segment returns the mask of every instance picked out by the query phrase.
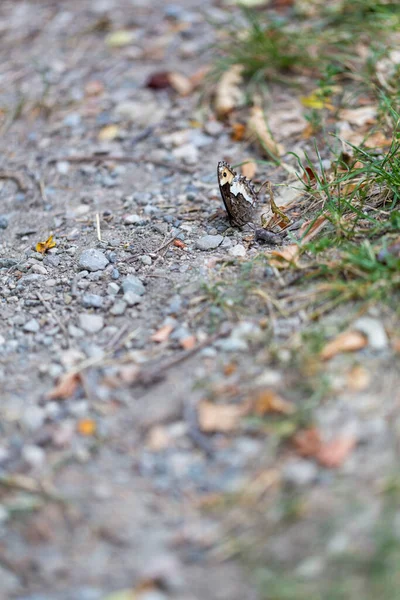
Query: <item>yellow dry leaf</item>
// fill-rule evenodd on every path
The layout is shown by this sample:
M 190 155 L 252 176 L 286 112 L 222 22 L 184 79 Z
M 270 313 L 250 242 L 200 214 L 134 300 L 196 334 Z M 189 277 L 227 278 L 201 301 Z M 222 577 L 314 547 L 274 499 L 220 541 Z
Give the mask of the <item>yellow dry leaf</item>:
M 300 248 L 295 243 L 290 245 L 286 246 L 280 250 L 275 250 L 270 253 L 272 257 L 269 261 L 270 265 L 279 268 L 286 268 L 291 265 L 297 266 L 300 253 Z
M 295 404 L 284 399 L 272 389 L 265 389 L 257 392 L 252 401 L 254 413 L 260 416 L 263 416 L 268 413 L 273 412 L 287 415 L 292 414 L 296 411 Z
M 118 135 L 120 130 L 118 126 L 113 124 L 105 126 L 101 129 L 98 135 L 98 140 L 101 141 L 111 141 L 115 139 Z
M 125 30 L 120 30 L 111 33 L 106 36 L 105 42 L 108 47 L 113 48 L 122 47 L 130 44 L 134 40 L 136 36 L 133 31 Z
M 241 167 L 242 174 L 243 176 L 249 178 L 247 179 L 251 179 L 255 176 L 257 168 L 257 164 L 253 161 L 249 160 L 248 162 L 244 163 Z
M 261 148 L 266 154 L 268 156 L 273 155 L 274 157 L 283 155 L 285 151 L 283 146 L 275 142 L 270 132 L 265 119 L 265 116 L 260 106 L 256 105 L 252 107 L 249 120 L 247 124 L 247 132 L 250 138 L 257 140 Z
M 324 360 L 328 360 L 340 353 L 345 352 L 352 352 L 364 348 L 367 344 L 367 338 L 361 333 L 357 331 L 353 331 L 346 331 L 340 334 L 331 341 L 327 343 L 320 353 L 321 358 Z
M 93 419 L 87 418 L 83 418 L 85 419 L 80 419 L 77 424 L 77 430 L 81 435 L 86 436 L 93 436 L 96 432 L 96 423 Z
M 170 335 L 174 328 L 174 326 L 172 325 L 164 325 L 151 336 L 151 340 L 159 343 L 164 342 L 168 339 Z
M 242 76 L 243 66 L 236 64 L 223 74 L 217 86 L 215 96 L 214 106 L 218 117 L 223 118 L 229 114 L 235 108 L 241 104 L 243 100 L 243 93 L 239 86 L 242 82 Z
M 201 430 L 208 433 L 215 432 L 229 432 L 235 430 L 238 426 L 240 418 L 244 415 L 247 410 L 247 405 L 221 404 L 216 404 L 207 400 L 203 400 L 198 407 L 198 416 L 199 426 Z
M 316 90 L 308 96 L 302 96 L 300 99 L 301 103 L 307 108 L 309 108 L 317 110 L 321 110 L 326 108 L 333 111 L 334 108 L 329 99 L 321 94 L 319 90 Z
M 169 82 L 172 88 L 181 96 L 186 96 L 190 94 L 193 90 L 193 84 L 189 78 L 177 72 L 169 72 L 168 77 Z
M 36 251 L 42 254 L 44 254 L 50 249 L 56 246 L 56 242 L 53 239 L 53 235 L 52 235 L 44 242 L 38 242 L 35 247 Z

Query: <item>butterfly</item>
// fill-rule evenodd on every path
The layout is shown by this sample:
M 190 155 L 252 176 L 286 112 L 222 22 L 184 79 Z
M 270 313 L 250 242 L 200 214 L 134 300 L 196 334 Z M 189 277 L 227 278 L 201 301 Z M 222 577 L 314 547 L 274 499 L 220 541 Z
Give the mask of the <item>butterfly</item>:
M 217 174 L 220 191 L 228 216 L 231 225 L 236 226 L 242 226 L 248 223 L 253 223 L 255 210 L 258 200 L 258 195 L 251 181 L 244 177 L 237 174 L 227 162 L 221 160 L 218 164 Z

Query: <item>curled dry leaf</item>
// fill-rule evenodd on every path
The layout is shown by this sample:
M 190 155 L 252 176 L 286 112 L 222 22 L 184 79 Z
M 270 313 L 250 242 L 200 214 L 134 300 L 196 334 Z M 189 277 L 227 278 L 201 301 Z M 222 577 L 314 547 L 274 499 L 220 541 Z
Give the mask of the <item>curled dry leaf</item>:
M 173 246 L 177 247 L 178 248 L 182 249 L 186 248 L 186 246 L 184 242 L 179 239 L 175 239 L 173 242 Z
M 314 457 L 318 452 L 321 446 L 322 442 L 320 434 L 316 427 L 310 427 L 310 428 L 298 431 L 294 436 L 292 440 L 298 454 L 304 457 Z
M 216 89 L 214 105 L 218 117 L 223 118 L 225 117 L 243 102 L 243 93 L 239 86 L 242 82 L 243 65 L 236 65 L 232 65 L 232 67 L 222 75 Z
M 42 242 L 38 242 L 35 247 L 36 252 L 38 252 L 42 254 L 44 254 L 50 249 L 56 246 L 56 242 L 53 239 L 53 235 L 51 235 L 46 241 Z
M 229 432 L 235 430 L 238 426 L 240 418 L 246 413 L 248 408 L 247 405 L 223 404 L 216 404 L 206 400 L 204 400 L 199 403 L 198 410 L 198 416 L 199 426 L 202 431 L 207 433 L 218 432 Z
M 277 144 L 272 137 L 266 122 L 264 114 L 260 106 L 256 105 L 252 107 L 249 120 L 247 124 L 247 132 L 249 137 L 256 140 L 267 155 L 268 156 L 272 155 L 275 156 L 282 156 L 285 152 L 284 148 L 281 144 Z
M 296 411 L 295 405 L 292 403 L 282 398 L 278 393 L 271 389 L 265 389 L 257 392 L 251 402 L 254 413 L 260 416 L 264 416 L 265 414 L 273 412 L 287 415 L 292 414 Z
M 328 221 L 327 217 L 325 215 L 321 215 L 314 220 L 306 221 L 302 226 L 299 231 L 299 238 L 304 234 L 301 240 L 302 244 L 308 243 L 310 241 L 317 235 L 318 235 L 323 228 L 327 225 Z
M 271 266 L 278 268 L 286 268 L 291 265 L 294 266 L 298 266 L 298 263 L 300 254 L 300 250 L 299 246 L 295 244 L 290 245 L 286 246 L 280 250 L 275 250 L 270 253 L 272 257 L 269 261 Z
M 353 125 L 360 127 L 367 124 L 372 124 L 376 122 L 377 110 L 376 106 L 363 106 L 358 108 L 350 109 L 342 109 L 339 113 L 339 119 L 346 121 Z
M 324 360 L 328 360 L 340 353 L 357 351 L 365 347 L 368 342 L 366 336 L 359 332 L 349 330 L 351 331 L 346 331 L 340 334 L 330 342 L 328 342 L 322 350 L 320 356 Z
M 165 342 L 169 337 L 174 328 L 174 326 L 172 325 L 168 325 L 168 324 L 163 326 L 158 330 L 151 336 L 151 340 L 158 343 Z
M 231 133 L 231 139 L 236 142 L 241 141 L 243 140 L 246 133 L 246 126 L 242 123 L 237 122 L 239 123 L 233 123 Z
M 57 384 L 47 395 L 47 399 L 65 399 L 69 398 L 74 395 L 81 381 L 80 374 L 72 371 L 68 372 L 61 376 Z
M 342 436 L 322 444 L 315 458 L 323 466 L 330 468 L 337 468 L 343 465 L 356 444 L 356 439 L 352 436 Z
M 184 75 L 180 73 L 176 72 L 170 72 L 168 77 L 170 85 L 180 96 L 186 96 L 190 94 L 193 90 L 193 85 L 190 79 Z
M 251 179 L 255 176 L 257 168 L 257 164 L 254 161 L 250 160 L 249 161 L 244 163 L 241 167 L 242 174 L 243 176 L 249 178 L 247 179 Z

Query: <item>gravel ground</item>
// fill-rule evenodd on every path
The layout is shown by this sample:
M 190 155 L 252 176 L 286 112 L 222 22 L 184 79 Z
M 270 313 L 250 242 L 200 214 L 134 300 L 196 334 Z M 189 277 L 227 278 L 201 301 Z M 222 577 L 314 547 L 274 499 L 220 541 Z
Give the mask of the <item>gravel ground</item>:
M 383 491 L 398 465 L 400 385 L 394 341 L 397 324 L 389 311 L 374 308 L 362 315 L 339 309 L 323 321 L 325 335 L 335 335 L 345 320 L 367 336 L 367 345 L 355 355 L 339 355 L 318 371 L 300 338 L 302 314 L 275 317 L 273 334 L 266 325 L 266 305 L 254 298 L 241 306 L 239 291 L 223 301 L 234 309 L 226 316 L 217 285 L 223 279 L 230 290 L 240 281 L 240 265 L 260 257 L 270 247 L 254 241 L 252 232 L 228 228 L 215 176 L 218 160 L 240 163 L 250 152 L 246 144 L 232 143 L 228 125 L 217 121 L 198 91 L 183 97 L 170 89 L 146 88 L 149 77 L 167 69 L 191 77 L 211 62 L 215 30 L 229 21 L 230 12 L 211 2 L 146 3 L 139 0 L 3 1 L 0 5 L 0 172 L 7 175 L 0 180 L 0 429 L 0 598 L 26 600 L 101 600 L 114 591 L 133 587 L 141 600 L 251 599 L 277 597 L 259 589 L 251 564 L 280 565 L 307 581 L 330 576 L 332 556 L 365 552 L 370 557 L 385 501 Z M 318 430 L 327 440 L 350 439 L 354 447 L 348 459 L 334 470 L 285 444 L 294 427 L 290 417 L 261 423 L 248 417 L 233 425 L 226 422 L 232 415 L 217 413 L 217 425 L 199 427 L 200 407 L 218 399 L 235 409 L 259 387 L 277 390 L 303 415 L 312 410 Z M 275 281 L 276 275 L 263 265 L 257 267 L 260 282 Z M 41 254 L 34 248 L 53 234 L 56 246 Z M 270 89 L 272 103 L 286 101 L 279 86 Z M 328 380 L 328 401 L 319 402 L 318 393 Z M 126 46 L 114 34 L 125 30 L 132 36 Z M 307 151 L 310 141 L 292 142 Z

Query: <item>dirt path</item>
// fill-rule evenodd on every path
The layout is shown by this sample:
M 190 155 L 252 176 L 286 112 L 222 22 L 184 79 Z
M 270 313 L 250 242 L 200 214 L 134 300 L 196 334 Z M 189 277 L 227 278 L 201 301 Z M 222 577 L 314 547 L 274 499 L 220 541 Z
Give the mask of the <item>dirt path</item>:
M 226 218 L 215 214 L 222 205 L 215 176 L 218 160 L 240 163 L 251 152 L 246 144 L 232 143 L 228 126 L 216 121 L 209 105 L 200 102 L 200 90 L 181 97 L 174 88 L 146 88 L 148 78 L 169 71 L 193 76 L 211 61 L 215 30 L 211 22 L 223 28 L 231 15 L 215 4 L 76 0 L 17 2 L 9 0 L 0 5 L 0 255 L 0 376 L 2 389 L 0 411 L 0 598 L 27 600 L 103 600 L 116 590 L 136 589 L 136 595 L 111 596 L 116 599 L 162 600 L 296 598 L 277 586 L 276 566 L 309 582 L 336 577 L 336 558 L 346 554 L 375 556 L 372 544 L 383 517 L 398 519 L 398 512 L 387 509 L 386 491 L 396 475 L 398 436 L 399 379 L 395 349 L 388 334 L 398 327 L 390 310 L 364 313 L 336 311 L 302 339 L 304 320 L 300 310 L 289 314 L 272 304 L 265 289 L 288 291 L 278 271 L 259 260 L 270 247 L 254 241 L 252 231 L 228 230 Z M 339 356 L 322 368 L 315 362 L 314 344 L 336 334 L 346 321 L 368 335 L 359 355 Z M 311 421 L 332 445 L 316 458 Z M 306 433 L 297 450 L 285 442 L 302 426 Z M 53 234 L 56 246 L 42 255 L 34 248 Z M 263 167 L 258 178 L 274 177 L 283 182 L 287 174 Z M 270 88 L 272 104 L 286 101 L 279 86 Z M 312 142 L 302 140 L 296 147 L 312 152 Z M 262 587 L 254 569 L 266 567 Z M 354 584 L 363 590 L 363 570 Z M 251 279 L 256 294 L 245 295 Z

